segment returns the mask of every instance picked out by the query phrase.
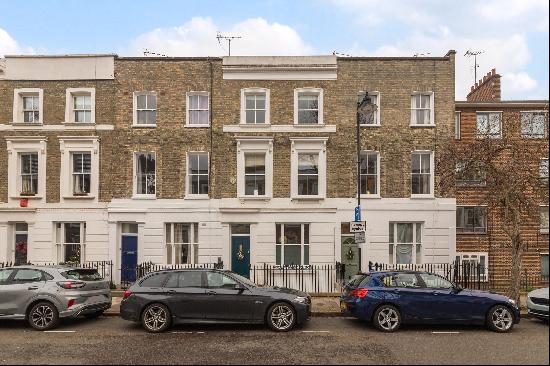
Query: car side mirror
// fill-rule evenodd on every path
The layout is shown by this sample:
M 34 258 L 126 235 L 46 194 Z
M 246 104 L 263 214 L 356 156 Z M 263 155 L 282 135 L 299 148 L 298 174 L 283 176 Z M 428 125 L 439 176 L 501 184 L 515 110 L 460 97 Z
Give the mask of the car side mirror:
M 463 289 L 460 285 L 455 285 L 453 288 L 453 292 L 456 293 L 460 293 Z
M 235 290 L 239 291 L 239 293 L 241 293 L 245 291 L 246 289 L 243 285 L 239 284 L 236 284 L 234 287 Z

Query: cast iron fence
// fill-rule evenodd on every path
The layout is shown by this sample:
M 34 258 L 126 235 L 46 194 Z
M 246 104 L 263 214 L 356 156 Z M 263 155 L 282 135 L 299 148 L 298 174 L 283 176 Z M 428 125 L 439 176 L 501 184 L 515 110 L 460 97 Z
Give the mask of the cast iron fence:
M 310 293 L 331 293 L 340 292 L 344 281 L 344 267 L 339 262 L 335 265 L 317 265 L 295 266 L 280 266 L 267 264 L 250 266 L 250 279 L 259 286 L 278 287 L 282 287 L 291 288 Z
M 200 268 L 223 269 L 223 262 L 199 264 L 177 264 L 173 265 L 157 264 L 151 262 L 147 262 L 130 267 L 122 267 L 120 271 L 121 274 L 120 279 L 120 287 L 123 289 L 130 287 L 136 280 L 152 272 L 160 271 L 164 270 L 181 269 Z
M 48 266 L 64 266 L 82 268 L 92 269 L 96 269 L 101 276 L 105 279 L 109 281 L 111 288 L 114 288 L 113 271 L 113 261 L 88 261 L 83 263 L 72 263 L 68 262 L 64 263 L 44 262 L 37 262 L 33 263 L 29 262 L 24 264 L 12 262 L 0 262 L 0 268 L 11 267 L 25 265 Z

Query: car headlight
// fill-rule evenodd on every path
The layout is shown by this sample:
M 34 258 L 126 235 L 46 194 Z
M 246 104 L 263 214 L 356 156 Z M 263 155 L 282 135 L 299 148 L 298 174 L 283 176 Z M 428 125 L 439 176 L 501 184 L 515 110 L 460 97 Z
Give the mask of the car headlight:
M 299 303 L 304 304 L 308 304 L 309 302 L 308 298 L 299 296 L 295 298 L 294 297 L 293 301 Z

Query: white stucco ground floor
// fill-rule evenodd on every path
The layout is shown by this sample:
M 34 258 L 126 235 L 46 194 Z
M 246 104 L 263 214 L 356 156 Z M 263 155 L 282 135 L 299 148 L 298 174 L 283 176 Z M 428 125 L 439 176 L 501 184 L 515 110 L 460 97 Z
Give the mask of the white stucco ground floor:
M 48 204 L 27 208 L 0 205 L 0 262 L 18 262 L 45 263 L 113 261 L 112 277 L 115 283 L 121 280 L 121 268 L 145 262 L 160 264 L 201 264 L 223 262 L 225 267 L 241 273 L 248 267 L 268 265 L 301 268 L 346 263 L 349 271 L 366 270 L 369 262 L 390 264 L 411 263 L 450 263 L 455 257 L 455 227 L 456 203 L 454 199 L 427 199 L 389 198 L 362 200 L 362 218 L 366 223 L 366 243 L 356 245 L 347 224 L 354 219 L 355 198 L 300 201 L 287 199 L 255 200 L 223 199 L 217 200 L 114 200 L 110 203 L 90 204 Z

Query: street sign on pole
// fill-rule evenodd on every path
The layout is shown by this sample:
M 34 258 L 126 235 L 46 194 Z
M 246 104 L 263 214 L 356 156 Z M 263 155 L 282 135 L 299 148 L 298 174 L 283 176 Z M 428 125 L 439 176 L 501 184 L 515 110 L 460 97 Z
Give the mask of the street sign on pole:
M 355 209 L 355 221 L 357 222 L 361 221 L 361 206 L 356 206 Z
M 366 222 L 364 221 L 358 221 L 360 222 L 355 221 L 349 223 L 350 227 L 350 232 L 352 233 L 365 232 L 366 224 Z
M 355 243 L 358 244 L 362 244 L 366 242 L 365 233 L 364 231 L 362 232 L 356 232 L 354 235 Z

